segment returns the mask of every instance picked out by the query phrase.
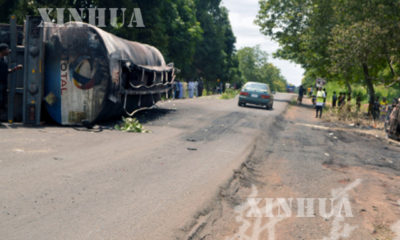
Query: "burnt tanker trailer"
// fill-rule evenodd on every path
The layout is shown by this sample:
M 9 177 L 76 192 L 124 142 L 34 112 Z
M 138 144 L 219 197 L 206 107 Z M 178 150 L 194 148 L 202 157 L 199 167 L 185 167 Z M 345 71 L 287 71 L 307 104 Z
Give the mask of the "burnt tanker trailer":
M 160 99 L 162 94 L 167 94 L 171 88 L 175 77 L 173 64 L 167 65 L 161 53 L 154 47 L 145 44 L 124 40 L 87 23 L 68 23 L 63 26 L 53 26 L 45 25 L 44 30 L 45 54 L 44 98 L 48 114 L 58 123 L 64 125 L 73 125 L 85 122 L 92 123 L 125 114 L 130 115 L 137 109 L 154 105 Z

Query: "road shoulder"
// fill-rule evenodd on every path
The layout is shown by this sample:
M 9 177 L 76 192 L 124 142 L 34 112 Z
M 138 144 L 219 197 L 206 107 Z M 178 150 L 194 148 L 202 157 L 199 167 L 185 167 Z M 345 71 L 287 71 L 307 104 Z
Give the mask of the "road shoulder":
M 314 118 L 314 110 L 307 106 L 291 106 L 284 116 L 278 118 L 270 129 L 263 129 L 264 133 L 257 140 L 245 162 L 235 172 L 233 177 L 220 191 L 217 201 L 196 216 L 194 221 L 183 230 L 180 239 L 322 239 L 392 239 L 399 233 L 400 213 L 400 176 L 399 146 L 376 136 L 343 129 L 334 128 L 330 125 Z M 333 199 L 338 191 L 348 198 L 350 212 L 342 218 L 335 216 L 321 216 L 319 199 Z M 266 216 L 263 206 L 267 205 L 267 199 L 279 199 L 293 201 L 290 214 L 281 218 L 275 218 L 278 212 L 272 212 L 274 217 Z M 302 199 L 314 199 L 312 216 L 298 216 Z M 250 200 L 258 201 L 261 217 L 254 216 L 254 207 L 243 211 Z

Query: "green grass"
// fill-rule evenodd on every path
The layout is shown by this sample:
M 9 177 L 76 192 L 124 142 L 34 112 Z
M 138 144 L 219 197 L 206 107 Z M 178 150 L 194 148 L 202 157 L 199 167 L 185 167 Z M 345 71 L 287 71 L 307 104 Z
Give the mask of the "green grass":
M 146 133 L 150 131 L 144 129 L 144 128 L 136 118 L 132 118 L 128 117 L 128 118 L 123 117 L 122 119 L 122 123 L 118 124 L 116 124 L 114 128 L 117 130 L 127 132 Z
M 229 89 L 225 89 L 227 90 L 223 93 L 222 94 L 220 98 L 223 99 L 231 99 L 235 98 L 238 93 L 239 95 L 239 90 Z
M 213 94 L 213 92 L 212 91 L 208 91 L 204 88 L 202 92 L 202 96 L 209 96 Z

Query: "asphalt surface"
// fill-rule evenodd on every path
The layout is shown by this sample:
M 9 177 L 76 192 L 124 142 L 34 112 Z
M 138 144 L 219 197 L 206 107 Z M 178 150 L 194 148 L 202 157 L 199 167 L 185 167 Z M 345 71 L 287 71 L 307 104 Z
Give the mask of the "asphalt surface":
M 261 129 L 265 133 L 256 141 L 254 149 L 228 186 L 224 189 L 218 202 L 209 206 L 210 210 L 200 218 L 189 233 L 190 239 L 213 240 L 221 239 L 232 240 L 246 239 L 257 240 L 265 239 L 274 240 L 345 240 L 396 240 L 400 238 L 400 144 L 378 136 L 367 130 L 363 131 L 340 122 L 329 122 L 315 118 L 315 111 L 309 104 L 301 106 L 290 105 L 287 111 L 274 122 L 272 127 Z M 266 213 L 266 199 L 277 199 L 280 198 L 287 202 L 291 201 L 288 216 L 277 217 L 283 208 L 275 207 L 272 212 L 273 217 L 264 215 L 254 217 L 254 205 L 251 209 L 246 204 L 251 198 L 259 201 L 258 207 L 261 213 Z M 322 214 L 340 201 L 333 201 L 333 205 L 328 204 L 321 208 L 320 199 L 336 198 L 338 192 L 347 198 L 349 203 L 346 213 L 329 216 Z M 299 209 L 304 209 L 297 201 L 305 198 L 313 200 L 306 208 L 310 213 L 306 217 L 298 214 Z M 258 191 L 253 191 L 252 186 Z
M 218 192 L 220 186 L 227 181 L 246 158 L 254 145 L 257 138 L 273 125 L 279 115 L 285 110 L 292 95 L 284 94 L 276 94 L 274 108 L 271 112 L 260 108 L 243 108 L 237 106 L 237 99 L 221 100 L 212 97 L 164 102 L 157 104 L 159 108 L 139 114 L 139 118 L 151 133 L 142 134 L 126 133 L 106 129 L 102 131 L 81 131 L 71 128 L 57 127 L 27 128 L 23 127 L 0 129 L 0 239 L 14 240 L 37 239 L 43 240 L 50 239 L 149 239 L 156 240 L 175 239 L 180 230 L 193 216 L 213 199 Z

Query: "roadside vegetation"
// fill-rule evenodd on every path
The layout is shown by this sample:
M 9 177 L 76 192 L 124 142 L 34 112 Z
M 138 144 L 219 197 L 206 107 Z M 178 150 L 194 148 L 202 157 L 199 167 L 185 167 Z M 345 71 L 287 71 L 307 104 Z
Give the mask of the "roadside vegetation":
M 225 89 L 227 90 L 223 93 L 222 94 L 220 98 L 223 99 L 232 99 L 236 97 L 239 93 L 239 90 L 229 89 Z
M 123 117 L 121 123 L 115 125 L 114 128 L 116 130 L 127 132 L 144 133 L 149 133 L 149 131 L 145 129 L 144 128 L 142 124 L 135 118 L 126 117 L 128 118 Z
M 246 47 L 239 50 L 237 54 L 239 62 L 239 68 L 241 75 L 243 83 L 251 81 L 267 83 L 273 91 L 278 91 L 282 92 L 286 90 L 287 81 L 285 79 L 281 74 L 280 70 L 275 66 L 268 61 L 268 54 L 264 51 L 260 49 L 260 46 L 253 47 Z
M 375 96 L 381 100 L 385 97 L 390 102 L 395 98 L 399 97 L 400 95 L 400 89 L 398 89 L 394 87 L 386 87 L 383 85 L 379 85 L 375 86 Z M 351 102 L 355 104 L 356 103 L 356 99 L 359 95 L 361 98 L 361 103 L 364 104 L 368 104 L 369 100 L 368 96 L 368 89 L 364 86 L 361 84 L 352 84 L 351 87 L 351 94 L 352 100 Z M 347 94 L 347 88 L 343 85 L 338 82 L 328 82 L 326 86 L 325 87 L 327 91 L 327 96 L 328 102 L 331 102 L 333 94 L 334 91 L 338 94 L 341 92 L 346 92 Z
M 399 94 L 400 84 L 400 1 L 375 0 L 371 1 L 357 0 L 340 0 L 336 1 L 326 0 L 290 0 L 286 1 L 266 0 L 261 0 L 259 13 L 256 20 L 263 33 L 279 43 L 281 48 L 274 54 L 278 57 L 296 62 L 306 70 L 303 83 L 307 87 L 314 86 L 316 78 L 324 78 L 333 86 L 340 86 L 340 92 L 344 91 L 351 95 L 355 93 L 363 93 L 363 100 L 368 102 L 368 110 L 370 114 L 377 96 L 393 97 Z

